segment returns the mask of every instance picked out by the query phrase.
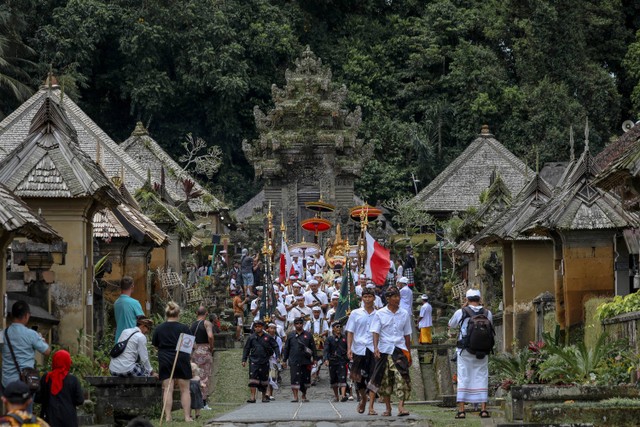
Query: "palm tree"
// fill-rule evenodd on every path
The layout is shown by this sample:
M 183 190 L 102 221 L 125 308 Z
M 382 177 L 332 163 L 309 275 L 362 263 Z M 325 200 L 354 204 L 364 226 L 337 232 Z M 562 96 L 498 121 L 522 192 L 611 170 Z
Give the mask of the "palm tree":
M 10 94 L 17 100 L 22 101 L 29 97 L 33 91 L 21 81 L 27 81 L 29 76 L 24 68 L 30 66 L 34 66 L 34 63 L 26 59 L 27 56 L 34 54 L 34 51 L 25 44 L 16 30 L 16 25 L 20 23 L 20 18 L 13 13 L 6 4 L 0 6 L 0 91 Z

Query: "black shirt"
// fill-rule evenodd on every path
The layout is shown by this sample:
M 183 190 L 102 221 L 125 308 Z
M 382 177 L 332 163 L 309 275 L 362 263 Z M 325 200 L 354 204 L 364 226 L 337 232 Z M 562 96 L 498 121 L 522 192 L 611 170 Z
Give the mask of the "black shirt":
M 303 330 L 299 335 L 295 330 L 288 335 L 283 352 L 283 361 L 288 361 L 289 364 L 294 366 L 301 365 L 308 365 L 312 363 L 312 358 L 316 353 L 316 346 L 312 334 Z
M 347 345 L 346 338 L 343 334 L 339 337 L 332 335 L 326 339 L 324 347 L 324 354 L 323 356 L 324 360 L 329 360 L 329 364 L 345 364 L 348 362 L 347 355 Z
M 277 358 L 280 356 L 279 352 L 279 348 L 275 338 L 264 332 L 260 337 L 256 333 L 252 333 L 245 344 L 243 352 L 242 362 L 246 362 L 248 358 L 252 364 L 268 364 L 271 356 L 275 353 Z

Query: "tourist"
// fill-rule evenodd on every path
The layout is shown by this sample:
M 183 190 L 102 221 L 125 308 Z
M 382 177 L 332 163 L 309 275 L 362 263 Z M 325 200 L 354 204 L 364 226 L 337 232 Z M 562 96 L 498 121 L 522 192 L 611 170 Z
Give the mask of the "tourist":
M 80 382 L 77 377 L 69 373 L 72 363 L 70 354 L 65 350 L 58 350 L 53 355 L 52 360 L 51 371 L 43 375 L 40 382 L 40 390 L 36 395 L 35 402 L 41 404 L 41 417 L 52 427 L 77 427 L 79 426 L 76 408 L 84 403 L 84 396 Z
M 206 387 L 203 387 L 202 381 L 200 376 L 201 374 L 201 370 L 196 363 L 191 362 L 192 377 L 189 382 L 189 386 L 191 403 L 191 410 L 189 415 L 191 416 L 191 411 L 194 411 L 195 416 L 191 418 L 199 419 L 201 411 L 205 406 L 205 395 L 202 394 L 202 390 L 205 389 L 206 391 Z
M 136 322 L 136 327 L 123 330 L 118 342 L 128 341 L 124 350 L 120 355 L 110 360 L 109 369 L 111 375 L 123 377 L 142 376 L 150 376 L 154 374 L 149 359 L 147 347 L 147 336 L 150 332 L 153 326 L 153 321 L 145 317 L 139 317 Z
M 370 289 L 364 289 L 362 297 L 364 307 L 353 310 L 349 317 L 345 328 L 347 335 L 347 356 L 352 362 L 350 377 L 356 386 L 356 389 L 360 397 L 358 408 L 358 413 L 364 413 L 367 400 L 367 388 L 366 384 L 370 377 L 374 363 L 373 352 L 373 337 L 370 331 L 371 321 L 375 313 L 374 305 L 374 292 Z M 369 403 L 369 415 L 378 415 L 374 410 L 375 392 L 371 392 Z
M 253 260 L 252 270 L 253 278 L 253 287 L 259 286 L 263 286 L 262 279 L 263 281 L 263 274 L 262 264 L 258 257 L 255 257 Z
M 242 366 L 245 367 L 248 359 L 250 363 L 249 372 L 249 384 L 251 396 L 246 403 L 255 403 L 257 389 L 262 393 L 262 402 L 267 403 L 271 401 L 267 393 L 267 387 L 269 384 L 269 360 L 273 354 L 280 355 L 278 345 L 275 339 L 270 335 L 264 332 L 265 322 L 261 319 L 254 320 L 254 333 L 250 335 L 244 347 L 242 359 Z
M 217 314 L 213 313 L 209 313 L 209 322 L 211 322 L 212 328 L 213 335 L 221 333 L 221 323 L 219 318 Z
M 242 277 L 242 283 L 245 289 L 245 294 L 249 296 L 253 293 L 254 280 L 253 271 L 253 266 L 254 258 L 250 256 L 248 249 L 244 248 L 241 252 L 240 268 L 240 272 Z
M 203 398 L 203 405 L 198 408 L 202 408 L 206 410 L 211 410 L 207 403 L 208 396 L 209 380 L 211 373 L 214 347 L 213 325 L 207 318 L 208 313 L 206 307 L 200 305 L 196 312 L 197 318 L 191 325 L 189 329 L 191 335 L 195 336 L 195 343 L 192 350 L 191 357 L 191 362 L 195 363 L 200 370 L 199 381 L 201 389 L 201 395 Z M 196 409 L 194 403 L 192 402 L 192 409 Z
M 114 309 L 116 325 L 115 340 L 117 342 L 122 332 L 126 329 L 134 328 L 136 325 L 136 319 L 140 316 L 144 316 L 144 313 L 139 302 L 135 299 L 131 297 L 134 289 L 134 282 L 132 277 L 128 276 L 124 276 L 120 282 L 121 294 L 114 304 Z
M 243 296 L 239 289 L 235 291 L 233 302 L 233 310 L 236 328 L 236 340 L 241 341 L 243 337 L 243 329 L 245 305 L 247 301 L 247 298 Z
M 2 401 L 5 407 L 5 415 L 0 417 L 0 427 L 10 427 L 23 425 L 27 425 L 45 427 L 49 427 L 48 423 L 40 418 L 33 415 L 29 409 L 32 403 L 32 396 L 29 387 L 23 381 L 17 380 L 8 383 L 4 388 L 2 394 Z
M 483 312 L 491 322 L 492 314 L 481 305 L 481 292 L 476 289 L 469 289 L 466 293 L 466 304 L 455 312 L 448 323 L 449 328 L 455 328 L 459 327 L 457 355 L 457 396 L 458 410 L 455 418 L 461 419 L 466 418 L 465 403 L 481 404 L 480 417 L 489 419 L 490 415 L 487 410 L 486 405 L 488 398 L 488 356 L 479 358 L 464 349 L 462 344 L 467 334 L 467 327 L 471 317 L 465 315 L 463 310 L 465 306 L 476 313 Z
M 398 405 L 398 416 L 406 416 L 410 413 L 405 410 L 404 403 L 409 397 L 411 389 L 409 370 L 410 363 L 409 359 L 411 331 L 411 325 L 409 313 L 399 307 L 400 297 L 398 288 L 391 287 L 386 291 L 387 306 L 377 311 L 371 322 L 370 331 L 373 335 L 373 341 L 375 364 L 368 387 L 370 391 L 378 393 L 382 398 L 386 406 L 386 411 L 381 415 L 386 416 L 391 416 L 391 407 L 390 398 L 393 391 L 399 400 Z
M 421 296 L 423 304 L 420 310 L 418 328 L 419 326 L 420 331 L 419 344 L 430 344 L 432 341 L 432 307 L 428 301 L 429 297 L 425 294 Z
M 349 399 L 346 395 L 346 387 L 347 365 L 348 361 L 347 354 L 347 344 L 346 339 L 342 333 L 342 325 L 338 322 L 334 322 L 332 326 L 332 334 L 326 339 L 324 349 L 324 355 L 325 365 L 329 367 L 330 379 L 331 386 L 334 392 L 335 402 L 345 402 Z
M 313 338 L 310 333 L 303 330 L 304 319 L 300 317 L 293 320 L 294 330 L 287 337 L 283 353 L 283 367 L 286 368 L 288 363 L 290 367 L 291 386 L 293 394 L 293 398 L 292 402 L 298 402 L 300 392 L 302 402 L 308 402 L 306 392 L 310 383 L 310 377 L 311 367 L 314 361 L 316 350 Z
M 152 339 L 152 345 L 158 349 L 159 378 L 163 383 L 163 404 L 165 416 L 165 421 L 170 422 L 172 418 L 171 413 L 173 397 L 174 382 L 179 386 L 181 404 L 184 414 L 185 422 L 191 422 L 190 411 L 191 407 L 189 381 L 192 376 L 190 360 L 190 355 L 181 351 L 176 359 L 176 350 L 181 334 L 190 334 L 189 326 L 179 322 L 180 308 L 175 302 L 170 301 L 165 308 L 166 321 L 156 327 Z M 176 362 L 172 378 L 170 379 L 175 359 Z
M 2 384 L 5 388 L 9 383 L 20 380 L 20 372 L 26 368 L 34 368 L 36 351 L 42 354 L 46 357 L 50 355 L 51 349 L 42 336 L 34 330 L 27 327 L 31 314 L 30 308 L 28 303 L 22 300 L 18 300 L 12 306 L 11 312 L 12 316 L 12 323 L 4 331 L 3 336 L 5 344 L 2 347 Z

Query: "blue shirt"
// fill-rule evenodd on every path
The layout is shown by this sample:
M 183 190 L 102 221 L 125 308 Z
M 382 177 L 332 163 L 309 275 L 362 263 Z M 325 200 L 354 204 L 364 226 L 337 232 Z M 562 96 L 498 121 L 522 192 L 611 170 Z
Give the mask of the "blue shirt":
M 25 368 L 34 368 L 35 364 L 35 352 L 44 353 L 49 347 L 42 337 L 35 331 L 20 323 L 15 323 L 6 328 L 7 333 L 14 351 L 16 360 L 21 370 Z M 3 337 L 4 343 L 2 347 L 2 384 L 5 386 L 14 381 L 19 380 L 19 373 L 18 373 L 3 331 Z
M 120 336 L 124 330 L 136 327 L 137 316 L 142 316 L 144 313 L 139 302 L 135 299 L 127 295 L 123 294 L 115 301 L 114 308 L 116 324 L 115 342 L 117 343 Z

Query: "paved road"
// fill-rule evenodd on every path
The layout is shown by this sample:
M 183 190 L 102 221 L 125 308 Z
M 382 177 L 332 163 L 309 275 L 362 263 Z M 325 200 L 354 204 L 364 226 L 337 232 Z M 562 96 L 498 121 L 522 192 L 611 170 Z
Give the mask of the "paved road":
M 337 425 L 345 427 L 350 426 L 374 425 L 378 426 L 401 425 L 424 425 L 416 415 L 401 417 L 394 415 L 390 417 L 372 416 L 357 413 L 357 401 L 333 402 L 333 393 L 328 384 L 328 369 L 324 366 L 320 375 L 320 382 L 308 390 L 307 395 L 310 402 L 306 403 L 291 403 L 292 396 L 289 379 L 288 368 L 282 372 L 282 385 L 274 394 L 275 400 L 268 403 L 262 403 L 258 397 L 258 403 L 246 404 L 240 408 L 208 422 L 205 426 L 265 426 L 274 425 L 289 427 L 307 426 L 314 425 L 321 427 L 331 427 Z M 380 415 L 384 410 L 384 404 L 376 404 L 376 410 Z M 394 404 L 392 414 L 397 414 L 397 409 Z

